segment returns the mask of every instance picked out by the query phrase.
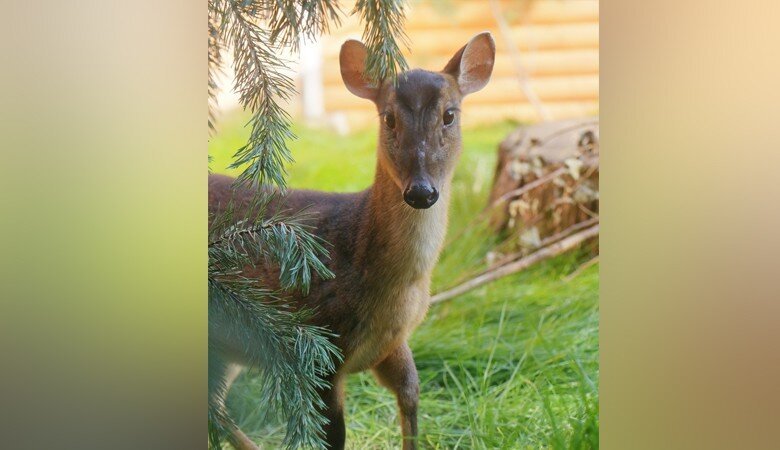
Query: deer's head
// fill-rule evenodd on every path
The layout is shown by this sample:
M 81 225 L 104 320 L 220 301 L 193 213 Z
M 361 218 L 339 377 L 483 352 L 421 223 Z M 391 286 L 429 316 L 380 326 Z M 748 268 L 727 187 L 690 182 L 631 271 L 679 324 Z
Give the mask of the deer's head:
M 485 32 L 475 36 L 453 56 L 442 71 L 438 72 L 416 69 L 401 73 L 396 80 L 386 80 L 378 85 L 371 83 L 364 74 L 367 51 L 363 43 L 352 39 L 344 43 L 340 52 L 340 68 L 345 85 L 354 95 L 374 101 L 380 120 L 379 163 L 396 185 L 405 202 L 416 209 L 430 208 L 438 200 L 439 190 L 450 178 L 461 149 L 460 108 L 464 96 L 482 89 L 490 79 L 495 57 L 495 45 L 490 33 Z

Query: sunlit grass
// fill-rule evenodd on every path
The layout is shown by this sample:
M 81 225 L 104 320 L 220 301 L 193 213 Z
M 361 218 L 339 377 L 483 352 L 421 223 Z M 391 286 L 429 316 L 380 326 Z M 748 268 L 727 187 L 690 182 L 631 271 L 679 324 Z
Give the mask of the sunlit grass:
M 419 419 L 423 449 L 520 449 L 529 448 L 582 449 L 598 447 L 598 266 L 590 267 L 568 283 L 562 279 L 581 265 L 584 257 L 575 251 L 431 308 L 426 320 L 413 335 L 411 343 L 421 380 Z M 434 274 L 434 292 L 450 286 L 473 270 L 484 267 L 484 256 L 496 239 L 483 227 L 465 228 L 484 206 L 493 176 L 497 145 L 515 125 L 507 123 L 463 131 L 464 149 L 453 183 L 449 236 L 458 235 L 444 251 Z M 297 162 L 290 167 L 290 187 L 340 191 L 358 191 L 370 185 L 374 174 L 376 132 L 368 129 L 345 138 L 331 132 L 294 127 L 299 139 L 290 145 Z M 367 374 L 352 375 L 348 385 L 347 409 L 348 449 L 377 449 L 400 448 L 400 432 L 394 397 Z M 268 448 L 276 448 L 284 430 L 275 421 L 262 419 L 262 406 L 255 403 L 257 384 L 249 377 L 241 377 L 231 392 L 228 405 L 244 431 Z M 221 131 L 209 144 L 212 171 L 224 173 L 233 152 L 242 144 L 246 135 L 239 116 L 224 118 Z

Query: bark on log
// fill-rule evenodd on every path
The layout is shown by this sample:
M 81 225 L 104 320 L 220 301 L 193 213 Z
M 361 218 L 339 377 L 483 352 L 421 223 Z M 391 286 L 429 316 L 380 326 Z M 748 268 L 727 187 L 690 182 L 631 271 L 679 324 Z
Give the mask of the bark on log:
M 515 245 L 501 250 L 527 254 L 543 246 L 546 239 L 578 224 L 598 217 L 599 203 L 598 181 L 599 173 L 598 118 L 548 122 L 519 128 L 510 134 L 500 145 L 498 162 L 490 198 L 489 209 L 491 224 L 495 230 L 518 238 L 511 240 Z

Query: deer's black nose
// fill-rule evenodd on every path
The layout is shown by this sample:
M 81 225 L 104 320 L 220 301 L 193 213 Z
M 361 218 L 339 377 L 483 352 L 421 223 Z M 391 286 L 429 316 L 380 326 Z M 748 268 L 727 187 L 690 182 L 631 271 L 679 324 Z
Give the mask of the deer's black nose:
M 426 209 L 432 206 L 438 200 L 439 194 L 437 190 L 429 183 L 425 182 L 419 183 L 412 183 L 404 190 L 404 199 L 406 203 L 416 209 Z

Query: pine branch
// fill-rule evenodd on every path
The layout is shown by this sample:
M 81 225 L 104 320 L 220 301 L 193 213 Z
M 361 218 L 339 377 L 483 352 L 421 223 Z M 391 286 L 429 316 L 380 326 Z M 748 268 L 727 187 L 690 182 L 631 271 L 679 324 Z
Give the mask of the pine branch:
M 289 100 L 295 92 L 293 80 L 284 73 L 286 65 L 279 57 L 279 48 L 271 44 L 270 33 L 259 26 L 253 14 L 257 14 L 254 4 L 246 6 L 236 0 L 226 0 L 226 16 L 224 33 L 234 52 L 235 85 L 234 90 L 240 95 L 239 100 L 243 107 L 254 114 L 248 124 L 251 130 L 248 142 L 236 152 L 231 168 L 247 166 L 237 179 L 237 184 L 258 185 L 269 183 L 286 188 L 284 163 L 293 162 L 286 140 L 295 137 L 290 130 L 290 117 L 278 104 L 278 100 Z
M 266 413 L 277 411 L 288 421 L 284 442 L 289 449 L 303 446 L 322 448 L 322 430 L 325 420 L 320 413 L 322 404 L 317 391 L 325 386 L 323 379 L 334 370 L 334 361 L 340 358 L 338 350 L 328 339 L 332 336 L 327 330 L 304 324 L 311 311 L 291 311 L 281 300 L 282 293 L 265 289 L 266 280 L 245 278 L 242 274 L 246 267 L 262 262 L 280 266 L 280 283 L 284 289 L 300 288 L 306 292 L 311 281 L 311 270 L 325 279 L 334 276 L 321 261 L 328 255 L 322 241 L 311 233 L 310 226 L 305 222 L 311 217 L 304 212 L 286 217 L 268 214 L 269 205 L 278 198 L 272 193 L 262 190 L 237 218 L 233 202 L 229 204 L 223 213 L 211 218 L 210 234 L 208 246 L 209 258 L 208 282 L 209 290 L 209 344 L 212 348 L 220 342 L 242 342 L 243 359 L 258 369 L 262 395 L 259 401 Z M 220 443 L 236 426 L 222 407 L 226 390 L 220 368 L 210 366 L 209 381 L 209 440 L 212 448 L 219 448 Z
M 262 397 L 257 402 L 266 408 L 264 412 L 277 411 L 287 418 L 287 431 L 284 442 L 288 448 L 311 446 L 321 448 L 322 428 L 326 420 L 318 411 L 324 406 L 316 391 L 327 386 L 323 379 L 335 370 L 335 361 L 340 358 L 338 350 L 327 338 L 333 336 L 324 329 L 303 324 L 307 313 L 293 312 L 276 303 L 277 295 L 257 286 L 257 280 L 250 280 L 240 277 L 217 277 L 209 276 L 209 340 L 211 345 L 224 340 L 243 342 L 244 360 L 249 361 L 258 373 L 261 386 Z M 225 391 L 224 380 L 215 379 L 214 373 L 219 373 L 219 368 L 210 368 L 210 384 L 209 411 L 212 440 L 217 443 L 235 425 L 222 409 Z
M 408 69 L 408 65 L 399 47 L 399 42 L 408 48 L 409 44 L 403 28 L 405 17 L 404 9 L 406 0 L 358 0 L 352 13 L 359 14 L 361 21 L 364 25 L 363 40 L 368 50 L 368 54 L 366 62 L 366 75 L 376 82 L 386 79 L 393 78 L 399 73 Z
M 208 246 L 209 258 L 208 282 L 209 290 L 209 344 L 213 347 L 220 342 L 242 342 L 243 359 L 258 369 L 262 395 L 258 402 L 265 408 L 263 412 L 277 411 L 288 420 L 284 443 L 289 448 L 305 446 L 322 448 L 322 428 L 325 420 L 319 412 L 322 406 L 317 391 L 325 386 L 323 379 L 334 370 L 334 361 L 340 358 L 338 350 L 328 339 L 333 336 L 327 330 L 304 324 L 312 311 L 292 311 L 281 300 L 283 293 L 266 290 L 267 280 L 246 278 L 243 274 L 245 268 L 261 262 L 280 266 L 280 283 L 285 290 L 295 288 L 308 290 L 312 270 L 325 279 L 334 276 L 320 260 L 327 257 L 327 251 L 319 238 L 313 235 L 306 221 L 311 217 L 305 212 L 286 217 L 268 214 L 269 205 L 278 198 L 270 192 L 261 191 L 237 218 L 234 205 L 230 203 L 223 213 L 211 218 L 210 234 Z M 226 391 L 219 367 L 209 369 L 209 437 L 212 447 L 218 448 L 219 443 L 236 426 L 222 408 Z
M 247 143 L 236 152 L 231 168 L 246 167 L 236 180 L 239 185 L 248 184 L 261 185 L 269 182 L 285 189 L 285 163 L 293 162 L 286 140 L 294 137 L 290 130 L 290 117 L 278 104 L 278 100 L 289 100 L 295 93 L 294 85 L 290 77 L 284 73 L 286 63 L 278 58 L 281 48 L 288 46 L 295 50 L 302 38 L 311 38 L 329 29 L 329 19 L 339 23 L 339 9 L 332 0 L 285 0 L 267 1 L 212 0 L 217 11 L 222 11 L 221 29 L 226 41 L 233 47 L 236 76 L 234 90 L 239 93 L 242 106 L 254 114 L 247 125 L 252 129 Z M 358 0 L 353 13 L 358 13 L 365 26 L 363 35 L 368 51 L 366 74 L 376 81 L 394 77 L 408 67 L 397 42 L 409 45 L 403 30 L 404 17 L 404 0 Z M 262 19 L 266 21 L 268 31 L 257 24 Z
M 219 23 L 220 11 L 209 7 L 208 20 L 208 121 L 208 125 L 210 133 L 216 132 L 216 117 L 218 88 L 217 79 L 217 74 L 221 73 L 221 45 L 219 41 Z
M 268 29 L 273 30 L 271 34 L 271 41 L 281 47 L 289 47 L 295 51 L 299 50 L 299 45 L 302 39 L 312 39 L 324 33 L 329 32 L 330 21 L 334 22 L 336 26 L 340 25 L 340 9 L 336 0 L 276 0 L 267 3 L 265 8 L 268 12 L 266 20 Z
M 244 267 L 252 266 L 261 261 L 278 266 L 280 270 L 280 286 L 285 290 L 300 288 L 307 295 L 313 271 L 323 279 L 333 279 L 334 275 L 321 261 L 330 256 L 323 240 L 312 233 L 312 228 L 307 222 L 312 216 L 304 210 L 291 215 L 284 216 L 278 213 L 266 218 L 267 206 L 277 197 L 269 194 L 256 198 L 239 220 L 234 217 L 234 207 L 230 203 L 224 213 L 213 219 L 210 229 L 209 254 L 209 273 L 240 273 Z

